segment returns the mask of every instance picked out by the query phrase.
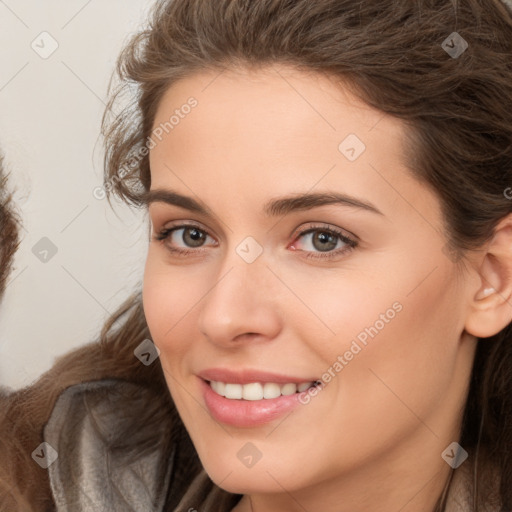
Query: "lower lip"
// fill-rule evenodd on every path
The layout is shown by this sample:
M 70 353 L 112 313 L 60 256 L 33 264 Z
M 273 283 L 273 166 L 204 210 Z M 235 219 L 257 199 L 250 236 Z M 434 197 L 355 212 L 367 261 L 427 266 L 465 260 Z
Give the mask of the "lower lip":
M 256 401 L 237 399 L 228 399 L 214 392 L 208 383 L 202 379 L 200 379 L 205 402 L 214 419 L 222 423 L 231 425 L 237 427 L 253 427 L 265 424 L 277 419 L 301 404 L 298 399 L 299 393 L 286 396 L 282 396 L 272 399 L 254 400 Z

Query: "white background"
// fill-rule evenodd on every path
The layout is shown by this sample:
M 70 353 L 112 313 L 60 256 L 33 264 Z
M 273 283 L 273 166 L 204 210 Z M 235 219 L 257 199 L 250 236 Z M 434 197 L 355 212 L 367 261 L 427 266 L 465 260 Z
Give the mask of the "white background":
M 117 56 L 125 40 L 143 24 L 152 2 L 148 0 L 0 0 L 0 147 L 4 154 L 14 198 L 23 222 L 22 241 L 0 310 L 0 384 L 17 389 L 29 384 L 50 367 L 57 356 L 95 339 L 103 322 L 130 293 L 140 287 L 147 241 L 146 217 L 142 213 L 120 206 L 113 211 L 106 200 L 98 200 L 93 195 L 94 188 L 102 184 L 102 141 L 100 135 L 100 122 L 106 100 L 108 82 Z M 57 253 L 43 263 L 31 250 L 45 236 L 57 247 Z M 41 52 L 50 50 L 53 38 L 58 44 L 56 51 L 43 59 L 31 46 L 34 40 Z M 52 36 L 39 36 L 44 30 Z

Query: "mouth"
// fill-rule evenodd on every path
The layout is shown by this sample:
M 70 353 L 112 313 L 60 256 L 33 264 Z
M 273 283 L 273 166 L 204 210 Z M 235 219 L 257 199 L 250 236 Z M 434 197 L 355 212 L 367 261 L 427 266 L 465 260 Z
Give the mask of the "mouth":
M 211 370 L 198 375 L 204 402 L 212 418 L 218 422 L 236 427 L 252 428 L 264 425 L 279 419 L 304 403 L 300 401 L 301 394 L 321 384 L 320 380 L 306 380 L 266 373 L 256 372 L 248 372 L 236 373 L 224 370 Z
M 216 394 L 230 400 L 245 400 L 250 401 L 269 400 L 278 398 L 282 396 L 289 396 L 306 391 L 310 388 L 318 385 L 318 381 L 308 382 L 304 382 L 297 384 L 292 382 L 283 384 L 272 382 L 254 382 L 245 384 L 233 383 L 211 380 L 213 381 L 205 381 Z

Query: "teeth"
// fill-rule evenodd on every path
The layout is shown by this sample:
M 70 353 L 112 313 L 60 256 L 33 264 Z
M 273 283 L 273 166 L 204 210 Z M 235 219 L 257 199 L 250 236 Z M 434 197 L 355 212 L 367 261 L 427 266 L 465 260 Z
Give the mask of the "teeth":
M 215 381 L 211 381 L 211 386 L 214 391 L 218 394 L 224 396 L 225 394 L 225 384 L 222 382 Z
M 233 399 L 242 399 L 243 390 L 242 386 L 238 384 L 234 384 L 226 383 L 225 386 L 224 395 L 226 398 Z
M 242 399 L 251 401 L 276 398 L 282 395 L 286 396 L 305 391 L 315 384 L 314 382 L 306 382 L 298 384 L 292 383 L 281 384 L 273 383 L 266 383 L 262 384 L 257 382 L 243 385 L 241 384 L 225 383 L 217 381 L 210 381 L 210 386 L 214 392 L 229 399 Z
M 292 383 L 288 384 L 286 384 L 281 387 L 281 394 L 287 396 L 287 395 L 291 395 L 297 392 L 297 385 Z
M 259 383 L 252 383 L 241 386 L 242 390 L 242 398 L 246 400 L 260 400 L 264 398 L 263 386 Z
M 297 386 L 297 390 L 299 393 L 305 391 L 311 387 L 312 383 L 302 383 Z
M 265 383 L 263 387 L 263 397 L 266 399 L 270 399 L 279 397 L 281 394 L 281 389 L 279 385 L 275 383 Z

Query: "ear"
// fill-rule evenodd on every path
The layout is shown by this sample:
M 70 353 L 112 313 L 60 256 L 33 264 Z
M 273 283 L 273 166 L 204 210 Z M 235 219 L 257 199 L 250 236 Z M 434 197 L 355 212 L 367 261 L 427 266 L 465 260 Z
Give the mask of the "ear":
M 492 240 L 487 243 L 482 262 L 478 271 L 480 286 L 471 299 L 465 325 L 465 330 L 476 337 L 483 338 L 495 335 L 508 325 L 512 320 L 512 213 L 499 222 L 495 229 L 495 234 Z

